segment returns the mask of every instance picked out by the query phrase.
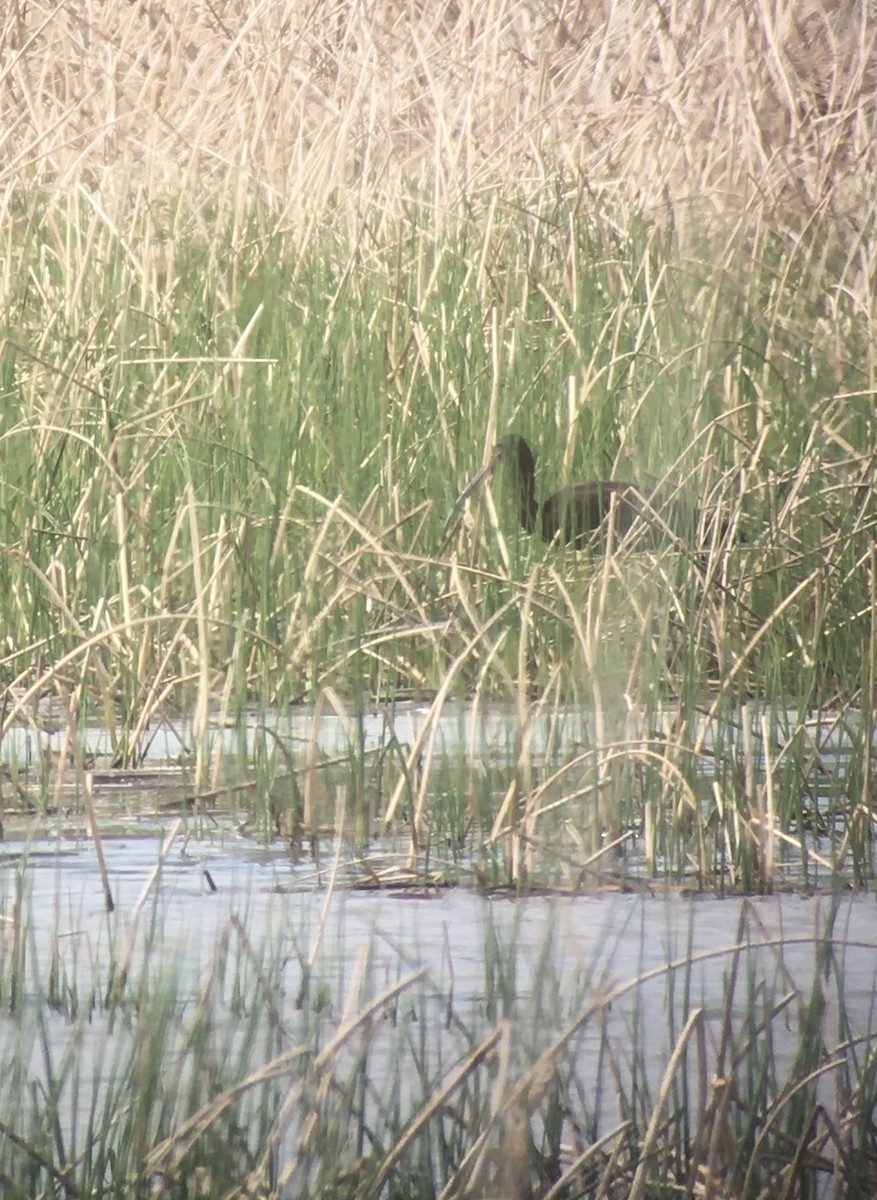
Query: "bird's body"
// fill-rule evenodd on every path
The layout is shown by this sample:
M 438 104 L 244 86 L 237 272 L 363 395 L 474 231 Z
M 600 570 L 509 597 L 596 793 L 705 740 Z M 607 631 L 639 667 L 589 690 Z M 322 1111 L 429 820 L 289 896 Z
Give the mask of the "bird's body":
M 643 498 L 633 484 L 617 481 L 594 481 L 574 484 L 560 489 L 548 497 L 541 505 L 539 532 L 544 541 L 550 543 L 556 538 L 561 542 L 579 547 L 585 545 L 607 520 L 611 519 L 615 533 L 622 537 L 629 531 L 637 516 L 644 509 Z
M 521 525 L 528 533 L 538 533 L 546 543 L 557 541 L 580 548 L 589 544 L 597 533 L 611 528 L 617 538 L 623 538 L 638 519 L 663 538 L 690 537 L 697 525 L 697 512 L 678 502 L 662 506 L 653 494 L 642 491 L 633 483 L 615 480 L 582 482 L 568 485 L 553 493 L 541 504 L 537 501 L 535 487 L 535 460 L 529 445 L 521 435 L 509 434 L 496 445 L 489 464 L 470 481 L 455 505 L 452 518 L 481 481 L 502 463 L 507 469 L 513 489 L 519 496 Z

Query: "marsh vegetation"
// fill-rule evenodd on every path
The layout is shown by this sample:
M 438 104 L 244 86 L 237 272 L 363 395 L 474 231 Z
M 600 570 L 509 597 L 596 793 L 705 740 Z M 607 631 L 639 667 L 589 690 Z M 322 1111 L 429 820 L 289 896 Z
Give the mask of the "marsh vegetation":
M 0 590 L 0 791 L 5 829 L 33 847 L 71 820 L 95 837 L 106 822 L 92 768 L 131 772 L 149 762 L 157 739 L 178 731 L 180 791 L 158 826 L 182 816 L 203 837 L 218 807 L 263 843 L 304 852 L 379 844 L 416 888 L 464 882 L 487 892 L 671 886 L 718 893 L 874 886 L 874 714 L 877 709 L 875 262 L 877 35 L 868 3 L 539 5 L 247 4 L 132 5 L 114 0 L 102 5 L 8 5 L 1 17 Z M 189 991 L 171 986 L 136 1006 L 124 989 L 109 1010 L 145 1037 L 195 1038 L 181 1108 L 129 1104 L 141 1049 L 109 1107 L 90 1110 L 87 1144 L 107 1147 L 98 1173 L 63 1140 L 50 1074 L 33 1083 L 27 1050 L 12 1053 L 12 1076 L 47 1100 L 42 1134 L 21 1124 L 11 1098 L 0 1115 L 9 1194 L 193 1194 L 214 1134 L 208 1092 L 231 1120 L 241 1078 L 290 1050 L 281 1026 L 246 1025 L 237 1075 L 210 1077 L 211 1052 L 179 1018 Z M 695 551 L 631 535 L 580 550 L 545 543 L 520 529 L 520 504 L 499 476 L 469 500 L 450 538 L 442 529 L 461 489 L 509 431 L 524 435 L 538 454 L 538 497 L 576 480 L 621 478 L 701 514 Z M 670 1173 L 684 1194 L 713 1195 L 814 1194 L 809 1082 L 822 1068 L 821 1050 L 793 1070 L 796 1119 L 769 1153 L 778 1175 L 692 1175 L 708 1126 L 661 1125 L 662 1106 L 631 1105 L 624 1151 L 609 1150 L 598 1183 L 528 1176 L 539 1194 L 664 1195 Z M 444 1157 L 416 1150 L 437 1129 L 429 1103 L 406 1095 L 374 1125 L 363 1102 L 351 1194 L 463 1195 L 466 1157 L 500 1109 L 485 1093 L 440 1133 Z M 28 963 L 27 870 L 4 891 L 8 1011 L 47 1047 L 54 975 Z M 842 1051 L 849 1107 L 821 1108 L 848 1181 L 873 1178 L 873 1046 L 849 1041 Z M 449 705 L 471 730 L 499 709 L 510 730 L 501 754 L 465 736 L 459 754 L 441 753 L 437 734 Z M 283 1194 L 337 1194 L 335 1143 L 317 1120 L 307 1170 Z M 266 1091 L 251 1129 L 267 1160 L 247 1160 L 254 1195 L 276 1187 L 275 1092 Z M 246 1195 L 241 1157 L 233 1159 L 214 1195 Z M 267 954 L 252 1005 L 283 994 Z M 324 753 L 317 731 L 327 716 L 344 728 L 339 752 Z M 378 988 L 346 992 L 368 1027 L 368 1004 L 391 1002 Z M 318 1102 L 340 1123 L 333 1085 L 316 1071 Z M 161 1141 L 183 1128 L 184 1158 L 154 1158 Z M 299 742 L 282 735 L 303 705 L 312 731 Z M 824 1028 L 815 991 L 805 1041 Z M 220 1021 L 226 1000 L 203 1003 L 199 1019 Z M 421 713 L 409 737 L 397 734 L 410 705 Z M 154 1082 L 171 1069 L 159 1046 Z

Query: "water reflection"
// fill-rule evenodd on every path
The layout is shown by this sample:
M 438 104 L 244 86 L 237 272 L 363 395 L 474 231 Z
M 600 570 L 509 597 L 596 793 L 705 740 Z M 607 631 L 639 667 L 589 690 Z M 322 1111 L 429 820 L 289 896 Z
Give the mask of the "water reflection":
M 189 1041 L 192 1022 L 209 999 L 212 1025 L 241 1078 L 286 1047 L 323 1041 L 360 1005 L 364 963 L 370 996 L 422 967 L 427 975 L 416 991 L 406 993 L 369 1036 L 368 1076 L 377 1114 L 385 1084 L 404 1111 L 416 1111 L 434 1086 L 502 1019 L 507 1019 L 515 1071 L 527 1071 L 564 1028 L 594 1004 L 595 1019 L 583 1021 L 563 1051 L 564 1074 L 588 1111 L 589 1137 L 617 1126 L 632 1095 L 656 1095 L 682 1025 L 693 1010 L 703 1009 L 705 1063 L 695 1053 L 683 1071 L 693 1106 L 706 1069 L 718 1071 L 718 1052 L 730 1020 L 738 1042 L 770 1036 L 770 1067 L 780 1088 L 793 1074 L 815 982 L 820 984 L 819 1036 L 830 1040 L 863 1038 L 867 1054 L 874 1025 L 877 969 L 873 898 L 786 895 L 756 900 L 687 898 L 669 889 L 651 897 L 623 894 L 569 897 L 489 898 L 459 887 L 422 895 L 313 887 L 313 864 L 291 865 L 286 855 L 225 831 L 187 845 L 182 827 L 174 843 L 146 837 L 108 840 L 105 847 L 116 911 L 107 915 L 96 858 L 90 844 L 8 844 L 0 864 L 0 964 L 6 984 L 27 959 L 13 1018 L 0 1023 L 0 1059 L 12 1079 L 27 1080 L 35 1095 L 54 1095 L 52 1112 L 67 1135 L 84 1113 L 110 1103 L 123 1067 L 158 1031 L 140 1029 L 170 979 L 172 1005 L 161 1010 L 173 1027 L 160 1032 L 170 1070 Z M 124 1020 L 114 1019 L 104 1000 L 123 962 L 129 972 Z M 358 1069 L 353 1052 L 339 1054 L 333 1067 L 341 1094 Z M 819 1087 L 825 1110 L 837 1116 L 839 1100 L 831 1073 Z M 280 1166 L 305 1118 L 299 1113 L 277 1151 Z M 66 1087 L 49 1086 L 50 1063 L 66 1062 Z
M 514 760 L 521 743 L 523 719 L 529 753 L 537 760 L 553 761 L 597 745 L 596 728 L 604 726 L 608 715 L 581 706 L 529 704 L 522 710 L 516 703 L 478 703 L 450 699 L 433 703 L 402 702 L 336 711 L 326 706 L 297 708 L 285 713 L 246 712 L 234 724 L 213 722 L 207 734 L 211 750 L 235 757 L 243 749 L 249 758 L 266 740 L 280 739 L 293 755 L 312 748 L 327 756 L 380 751 L 392 742 L 410 749 L 429 737 L 432 754 L 454 758 Z M 828 771 L 847 758 L 866 728 L 860 712 L 827 713 L 802 719 L 795 711 L 750 703 L 709 722 L 703 713 L 693 714 L 690 738 L 708 755 L 718 745 L 741 749 L 745 728 L 759 745 L 766 730 L 772 754 L 789 744 L 798 731 Z M 60 751 L 64 726 L 50 705 L 40 719 L 10 728 L 0 747 L 0 761 L 36 769 L 44 759 Z M 195 738 L 191 722 L 184 718 L 152 721 L 139 756 L 142 768 L 157 768 L 189 759 Z M 609 717 L 613 736 L 630 742 L 671 737 L 680 717 L 674 705 L 656 709 L 647 722 L 626 696 L 618 696 Z M 83 728 L 82 736 L 90 756 L 99 767 L 111 759 L 116 751 L 106 727 L 94 725 Z

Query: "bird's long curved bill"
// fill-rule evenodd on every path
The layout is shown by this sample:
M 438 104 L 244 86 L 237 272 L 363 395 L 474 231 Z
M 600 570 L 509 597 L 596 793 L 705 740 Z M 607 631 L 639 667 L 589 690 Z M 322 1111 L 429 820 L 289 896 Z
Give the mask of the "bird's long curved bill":
M 491 462 L 479 470 L 466 485 L 455 502 L 453 507 L 442 528 L 442 538 L 446 537 L 453 528 L 466 502 L 469 498 L 492 472 L 495 464 Z

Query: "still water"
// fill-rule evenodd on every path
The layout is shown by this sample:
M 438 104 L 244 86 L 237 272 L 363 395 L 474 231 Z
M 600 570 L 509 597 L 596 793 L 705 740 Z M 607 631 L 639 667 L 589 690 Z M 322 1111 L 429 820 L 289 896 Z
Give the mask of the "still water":
M 288 1042 L 324 1037 L 386 987 L 420 969 L 426 975 L 402 1000 L 400 1014 L 417 1022 L 419 1050 L 409 1062 L 390 1021 L 370 1043 L 369 1069 L 377 1090 L 387 1078 L 417 1112 L 422 1076 L 435 1083 L 502 1019 L 510 1022 L 514 1068 L 525 1073 L 560 1031 L 592 1004 L 598 1012 L 564 1052 L 595 1130 L 612 1129 L 629 1109 L 631 1096 L 657 1093 L 680 1029 L 692 1010 L 704 1013 L 704 1057 L 688 1067 L 692 1092 L 718 1068 L 718 1047 L 730 1022 L 739 1048 L 752 1038 L 770 1037 L 769 1059 L 780 1089 L 793 1078 L 809 1003 L 817 993 L 826 1060 L 842 1045 L 872 1056 L 877 1028 L 877 909 L 873 895 L 788 893 L 756 899 L 693 897 L 638 879 L 638 895 L 612 890 L 580 896 L 489 896 L 464 887 L 411 890 L 355 890 L 339 853 L 337 872 L 330 839 L 319 858 L 252 837 L 244 819 L 219 814 L 190 825 L 176 816 L 189 786 L 185 773 L 166 764 L 191 750 L 191 732 L 169 723 L 153 730 L 144 774 L 100 774 L 100 758 L 110 750 L 102 730 L 89 731 L 88 744 L 97 759 L 95 789 L 113 909 L 109 913 L 97 857 L 77 799 L 71 816 L 13 817 L 7 803 L 7 840 L 0 843 L 0 980 L 6 981 L 0 1025 L 0 1106 L 17 1103 L 8 1083 L 47 1095 L 54 1062 L 77 1062 L 55 1102 L 63 1127 L 71 1130 L 110 1096 L 114 1074 L 137 1038 L 136 1008 L 127 1021 L 114 1020 L 103 1000 L 122 963 L 130 968 L 130 994 L 156 993 L 170 979 L 180 1041 L 208 986 L 224 1046 L 243 1045 L 239 1010 L 268 998 Z M 390 738 L 424 753 L 511 764 L 519 746 L 517 714 L 513 709 L 410 705 L 352 720 L 345 713 L 293 714 L 271 728 L 292 749 L 317 746 L 322 756 L 381 748 Z M 588 713 L 572 710 L 533 720 L 528 748 L 534 762 L 588 745 L 592 734 Z M 46 727 L 14 731 L 2 749 L 25 781 L 60 741 L 60 732 Z M 830 723 L 811 732 L 820 746 L 819 767 L 843 769 L 848 742 Z M 827 1071 L 818 1088 L 827 1113 L 840 1114 L 845 1103 L 841 1072 Z M 216 727 L 210 743 L 234 751 L 240 733 Z M 265 720 L 253 718 L 245 734 L 249 749 L 264 734 Z M 378 871 L 389 848 L 366 848 Z M 780 718 L 772 718 L 772 739 L 785 737 Z M 10 987 L 14 975 L 19 988 L 13 1013 Z M 241 1070 L 260 1067 L 252 1057 Z
M 485 949 L 488 940 L 503 946 L 514 965 L 514 996 L 522 1004 L 537 991 L 536 972 L 550 970 L 575 1003 L 583 988 L 597 989 L 634 979 L 653 969 L 686 970 L 693 1002 L 710 1008 L 722 1003 L 730 957 L 741 939 L 758 947 L 747 956 L 753 970 L 775 982 L 780 959 L 791 986 L 805 996 L 813 983 L 818 948 L 834 909 L 831 933 L 837 948 L 832 970 L 843 978 L 843 999 L 866 1031 L 872 1025 L 877 987 L 877 906 L 873 897 L 786 894 L 761 898 L 691 898 L 669 889 L 638 895 L 614 893 L 576 896 L 487 897 L 461 887 L 422 892 L 334 889 L 330 863 L 317 878 L 310 862 L 292 864 L 286 852 L 269 850 L 253 840 L 222 834 L 187 843 L 179 830 L 168 847 L 149 837 L 112 838 L 103 843 L 115 911 L 108 915 L 94 847 L 88 842 L 5 843 L 0 850 L 0 915 L 6 918 L 5 942 L 14 901 L 26 915 L 35 976 L 38 962 L 59 953 L 70 980 L 86 991 L 109 959 L 111 944 L 159 929 L 150 949 L 152 972 L 170 963 L 183 989 L 196 986 L 232 919 L 244 927 L 252 944 L 288 959 L 286 985 L 294 995 L 303 959 L 315 964 L 336 1004 L 343 1002 L 345 982 L 358 955 L 368 946 L 373 969 L 389 978 L 425 966 L 437 998 L 452 992 L 455 1005 L 483 1006 L 486 992 Z M 641 995 L 663 1005 L 667 972 L 642 987 Z
M 582 1009 L 613 993 L 594 1020 L 583 1022 L 561 1057 L 589 1122 L 596 1134 L 618 1127 L 641 1097 L 646 1120 L 680 1030 L 692 1009 L 704 1010 L 705 1059 L 695 1056 L 683 1070 L 692 1096 L 717 1069 L 717 1049 L 729 1020 L 735 1049 L 770 1036 L 769 1060 L 780 1090 L 792 1079 L 808 1005 L 818 980 L 826 1058 L 855 1038 L 869 1056 L 877 1028 L 877 929 L 873 897 L 788 894 L 752 900 L 685 897 L 667 888 L 651 895 L 607 894 L 569 897 L 489 898 L 459 887 L 424 893 L 332 889 L 330 870 L 316 878 L 313 867 L 226 830 L 187 844 L 181 824 L 173 840 L 150 837 L 108 838 L 103 844 L 115 910 L 108 914 L 94 847 L 88 842 L 5 843 L 0 861 L 0 969 L 8 982 L 14 955 L 14 917 L 25 927 L 24 984 L 15 1013 L 0 1017 L 0 1109 L 8 1114 L 25 1080 L 27 1095 L 48 1097 L 71 1147 L 105 1107 L 112 1127 L 117 1118 L 112 1099 L 121 1064 L 137 1056 L 139 1005 L 120 1021 L 102 1007 L 111 962 L 132 964 L 131 994 L 159 996 L 163 975 L 173 979 L 172 1008 L 180 1025 L 164 1052 L 166 1069 L 174 1070 L 196 1014 L 209 991 L 218 1048 L 231 1059 L 247 1045 L 241 1078 L 278 1053 L 276 1029 L 284 1029 L 284 1045 L 328 1037 L 381 990 L 423 967 L 426 976 L 368 1038 L 368 1074 L 376 1113 L 385 1089 L 416 1113 L 477 1042 L 505 1019 L 510 1035 L 509 1078 L 526 1073 L 564 1027 L 581 1020 Z M 270 1007 L 275 1033 L 255 1052 L 245 1033 L 247 1004 Z M 292 1120 L 275 1153 L 277 1170 L 294 1172 L 305 1113 Z M 846 1101 L 842 1073 L 828 1073 L 818 1086 L 824 1111 L 838 1115 Z M 357 1053 L 339 1053 L 332 1069 L 340 1096 L 355 1087 Z M 51 973 L 74 1003 L 46 1009 L 47 981 Z M 65 1087 L 49 1086 L 61 1064 L 68 1073 Z M 542 1116 L 537 1108 L 529 1121 L 537 1140 Z

